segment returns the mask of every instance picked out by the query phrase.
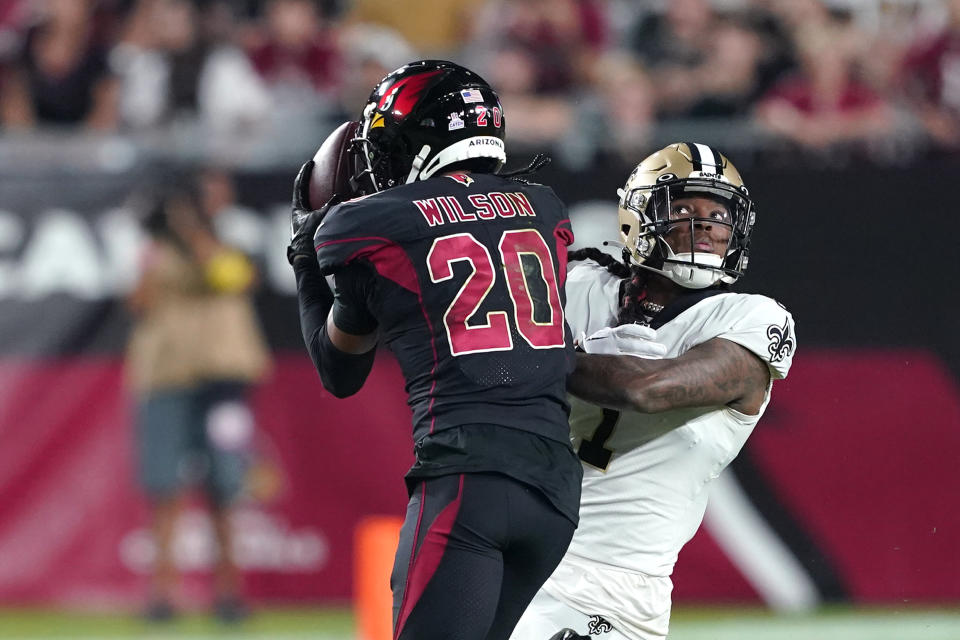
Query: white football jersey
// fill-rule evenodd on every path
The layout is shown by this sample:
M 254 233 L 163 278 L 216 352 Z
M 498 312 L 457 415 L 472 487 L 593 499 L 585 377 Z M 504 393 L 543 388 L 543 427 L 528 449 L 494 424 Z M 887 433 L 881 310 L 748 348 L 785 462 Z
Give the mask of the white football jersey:
M 579 526 L 564 559 L 543 590 L 583 611 L 591 611 L 626 620 L 627 627 L 644 617 L 654 623 L 645 629 L 635 628 L 636 637 L 660 636 L 664 605 L 669 613 L 669 579 L 681 547 L 692 538 L 703 520 L 710 484 L 739 453 L 770 399 L 770 386 L 759 415 L 745 415 L 726 406 L 677 410 L 655 414 L 605 410 L 572 397 L 571 428 L 574 448 L 585 462 Z M 740 344 L 768 363 L 772 380 L 786 377 L 796 345 L 792 316 L 785 308 L 766 296 L 723 292 L 699 301 L 657 329 L 657 341 L 667 346 L 666 358 L 678 357 L 696 345 L 718 337 Z M 593 261 L 571 262 L 566 287 L 566 317 L 575 336 L 615 325 L 621 280 Z M 637 601 L 635 616 L 623 593 L 615 594 L 608 587 L 637 573 L 665 582 L 660 595 L 651 597 L 659 603 Z M 617 597 L 619 612 L 610 610 L 611 597 Z

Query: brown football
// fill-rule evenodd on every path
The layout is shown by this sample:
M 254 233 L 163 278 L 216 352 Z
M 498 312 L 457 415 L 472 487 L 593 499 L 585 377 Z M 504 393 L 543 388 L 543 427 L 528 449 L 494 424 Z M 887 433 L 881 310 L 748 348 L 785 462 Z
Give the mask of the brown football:
M 337 194 L 342 201 L 354 197 L 349 181 L 351 174 L 351 166 L 349 149 L 351 140 L 355 135 L 358 125 L 356 121 L 348 121 L 338 126 L 321 145 L 313 157 L 314 165 L 310 178 L 309 189 L 310 207 L 319 208 Z

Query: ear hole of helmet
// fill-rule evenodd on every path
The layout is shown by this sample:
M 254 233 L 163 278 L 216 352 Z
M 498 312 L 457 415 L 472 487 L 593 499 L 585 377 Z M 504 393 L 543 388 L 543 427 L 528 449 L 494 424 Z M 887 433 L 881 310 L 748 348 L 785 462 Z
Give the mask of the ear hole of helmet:
M 411 139 L 404 133 L 400 132 L 393 138 L 392 143 L 387 151 L 389 159 L 391 184 L 386 186 L 393 186 L 403 183 L 412 166 L 413 158 L 421 149 L 414 149 Z

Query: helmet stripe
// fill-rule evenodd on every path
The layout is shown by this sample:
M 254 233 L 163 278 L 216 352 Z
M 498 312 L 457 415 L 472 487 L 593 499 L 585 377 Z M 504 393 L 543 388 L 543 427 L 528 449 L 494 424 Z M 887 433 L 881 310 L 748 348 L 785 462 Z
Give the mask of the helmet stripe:
M 695 143 L 696 148 L 698 149 L 702 165 L 709 165 L 713 167 L 713 171 L 707 170 L 708 174 L 710 172 L 722 175 L 722 163 L 720 160 L 719 154 L 715 153 L 709 146 L 697 143 Z
M 702 170 L 702 162 L 699 147 L 699 145 L 695 143 L 685 142 L 686 145 L 691 156 L 693 170 L 698 172 Z

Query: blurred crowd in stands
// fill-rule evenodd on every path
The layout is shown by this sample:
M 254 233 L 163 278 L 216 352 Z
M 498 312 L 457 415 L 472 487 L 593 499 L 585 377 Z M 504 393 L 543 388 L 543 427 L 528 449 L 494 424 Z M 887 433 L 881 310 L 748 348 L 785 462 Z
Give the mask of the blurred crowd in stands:
M 822 158 L 828 149 L 893 163 L 911 155 L 960 151 L 960 0 L 473 0 L 0 0 L 0 136 L 52 126 L 134 134 L 198 122 L 204 132 L 236 140 L 249 136 L 304 138 L 301 132 L 356 117 L 371 87 L 388 71 L 411 59 L 436 57 L 454 60 L 478 71 L 499 90 L 505 107 L 511 144 L 549 148 L 570 166 L 584 165 L 605 156 L 639 157 L 654 144 L 686 135 L 711 138 L 722 145 L 761 144 L 784 152 Z

